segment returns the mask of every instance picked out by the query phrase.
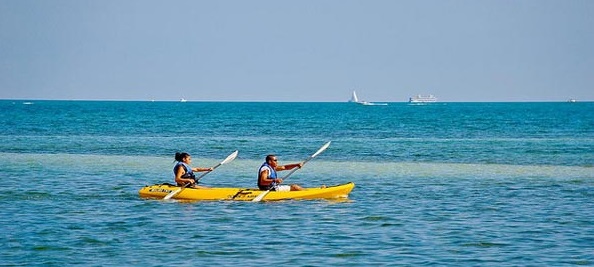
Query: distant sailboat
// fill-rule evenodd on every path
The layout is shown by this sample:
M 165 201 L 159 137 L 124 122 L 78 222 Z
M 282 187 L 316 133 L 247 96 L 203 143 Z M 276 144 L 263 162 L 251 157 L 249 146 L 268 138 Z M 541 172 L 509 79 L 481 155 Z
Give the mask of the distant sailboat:
M 182 98 L 181 97 L 180 102 L 186 102 L 188 101 L 184 98 Z
M 355 91 L 353 91 L 352 94 L 352 96 L 350 100 L 348 101 L 350 102 L 359 103 L 359 100 L 357 96 Z
M 348 101 L 351 102 L 363 105 L 379 105 L 384 106 L 388 104 L 386 103 L 377 103 L 360 100 L 359 99 L 357 96 L 355 91 L 353 91 L 351 99 Z

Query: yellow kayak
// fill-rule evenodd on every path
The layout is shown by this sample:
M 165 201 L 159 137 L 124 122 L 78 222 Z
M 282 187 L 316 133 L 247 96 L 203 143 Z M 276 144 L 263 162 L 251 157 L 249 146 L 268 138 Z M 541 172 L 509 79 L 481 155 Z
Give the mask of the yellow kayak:
M 180 200 L 223 200 L 246 201 L 251 201 L 265 191 L 257 189 L 227 188 L 211 188 L 203 189 L 185 188 L 172 198 Z M 262 200 L 267 201 L 295 199 L 327 199 L 348 198 L 348 195 L 354 187 L 354 183 L 350 182 L 344 184 L 322 188 L 306 188 L 301 191 L 278 192 L 274 191 L 270 191 Z M 144 187 L 139 190 L 139 195 L 144 198 L 149 198 L 162 199 L 168 194 L 175 190 L 181 188 L 170 184 L 159 184 Z

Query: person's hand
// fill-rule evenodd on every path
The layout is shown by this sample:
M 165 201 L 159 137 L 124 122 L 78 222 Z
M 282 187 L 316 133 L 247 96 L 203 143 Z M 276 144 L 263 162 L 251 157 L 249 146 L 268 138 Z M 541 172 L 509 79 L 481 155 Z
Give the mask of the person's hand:
M 298 168 L 303 168 L 301 167 L 305 164 L 302 162 L 301 162 L 297 164 L 298 166 Z
M 283 179 L 282 178 L 278 178 L 277 180 L 276 178 L 277 184 L 281 184 L 283 181 Z

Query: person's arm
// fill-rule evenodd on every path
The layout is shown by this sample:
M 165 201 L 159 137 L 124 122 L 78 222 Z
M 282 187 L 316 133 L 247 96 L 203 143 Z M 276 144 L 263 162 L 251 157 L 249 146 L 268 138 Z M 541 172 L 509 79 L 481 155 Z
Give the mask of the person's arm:
M 176 170 L 175 182 L 179 184 L 194 183 L 194 180 L 190 178 L 182 178 L 182 177 L 185 173 L 185 172 L 184 168 L 180 167 L 178 167 L 177 172 Z
M 201 168 L 197 167 L 192 169 L 194 170 L 192 171 L 197 172 L 202 172 L 211 171 L 214 169 L 212 168 Z
M 288 170 L 290 170 L 296 168 L 296 167 L 300 168 L 304 165 L 303 164 L 301 161 L 300 163 L 290 164 L 278 166 L 276 168 L 277 171 Z
M 270 183 L 277 181 L 275 182 L 279 184 L 282 183 L 282 179 L 278 178 L 277 179 L 273 179 L 269 178 L 269 171 L 268 169 L 264 169 L 260 172 L 259 177 L 260 181 L 263 182 L 265 183 L 263 184 L 272 184 Z

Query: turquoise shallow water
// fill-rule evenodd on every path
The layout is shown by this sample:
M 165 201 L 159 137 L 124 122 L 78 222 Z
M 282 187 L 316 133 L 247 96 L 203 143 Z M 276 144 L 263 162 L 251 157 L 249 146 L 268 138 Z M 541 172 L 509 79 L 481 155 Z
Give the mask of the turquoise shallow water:
M 75 265 L 96 266 L 116 265 L 169 266 L 223 265 L 348 266 L 540 266 L 594 265 L 594 103 L 440 103 L 423 107 L 391 102 L 388 106 L 362 106 L 346 103 L 285 103 L 38 101 L 0 101 L 0 228 L 0 265 L 53 266 Z M 236 149 L 240 151 L 237 159 L 203 178 L 207 186 L 254 187 L 257 168 L 266 154 L 275 152 L 283 163 L 304 160 L 330 139 L 332 145 L 289 179 L 308 187 L 352 181 L 357 184 L 348 201 L 289 201 L 265 203 L 156 201 L 140 199 L 137 192 L 144 185 L 172 181 L 173 154 L 180 150 L 192 153 L 195 165 L 213 166 Z

